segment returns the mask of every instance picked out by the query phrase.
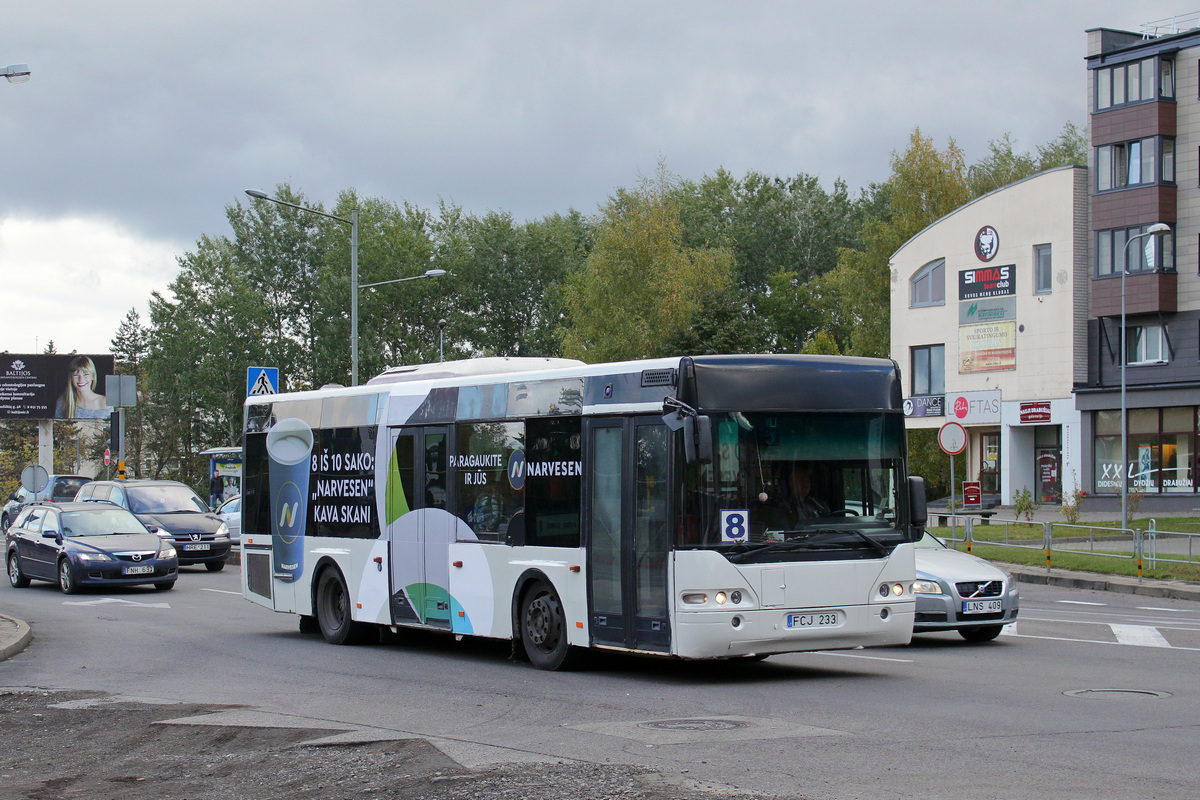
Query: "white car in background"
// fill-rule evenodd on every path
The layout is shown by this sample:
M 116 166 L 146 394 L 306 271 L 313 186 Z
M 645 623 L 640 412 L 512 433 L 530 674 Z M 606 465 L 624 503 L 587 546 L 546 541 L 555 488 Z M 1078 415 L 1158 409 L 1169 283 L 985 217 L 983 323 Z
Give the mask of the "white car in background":
M 983 642 L 993 640 L 1002 632 L 1003 626 L 1015 622 L 1019 612 L 1019 593 L 1012 575 L 981 558 L 949 548 L 926 531 L 916 545 L 916 579 L 913 589 L 916 599 L 914 634 L 941 631 L 957 631 L 966 641 Z
M 241 503 L 240 494 L 230 499 L 225 501 L 217 508 L 215 512 L 227 526 L 229 531 L 229 536 L 232 542 L 240 543 Z

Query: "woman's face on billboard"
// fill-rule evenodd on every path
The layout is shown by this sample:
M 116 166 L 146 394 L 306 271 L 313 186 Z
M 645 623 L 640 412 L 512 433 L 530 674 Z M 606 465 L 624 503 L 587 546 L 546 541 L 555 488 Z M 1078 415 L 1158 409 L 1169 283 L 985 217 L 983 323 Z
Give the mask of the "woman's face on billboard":
M 94 377 L 90 370 L 85 367 L 79 367 L 72 371 L 71 382 L 77 391 L 81 391 L 91 389 L 94 384 Z

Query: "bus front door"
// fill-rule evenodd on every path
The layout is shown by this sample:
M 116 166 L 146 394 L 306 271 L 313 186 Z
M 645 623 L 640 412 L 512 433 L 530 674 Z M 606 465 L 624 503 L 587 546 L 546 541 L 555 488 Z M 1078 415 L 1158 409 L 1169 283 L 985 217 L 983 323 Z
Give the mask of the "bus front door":
M 592 420 L 589 426 L 589 527 L 590 633 L 593 644 L 656 652 L 669 652 L 671 643 L 668 608 L 667 575 L 670 529 L 669 492 L 670 433 L 658 417 Z

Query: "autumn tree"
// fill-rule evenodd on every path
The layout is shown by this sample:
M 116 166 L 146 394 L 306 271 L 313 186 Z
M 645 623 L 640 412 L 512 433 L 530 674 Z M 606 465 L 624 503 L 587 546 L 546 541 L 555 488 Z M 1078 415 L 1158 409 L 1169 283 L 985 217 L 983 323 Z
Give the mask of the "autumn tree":
M 671 340 L 684 334 L 692 326 L 706 301 L 729 289 L 733 263 L 731 251 L 721 247 L 685 247 L 676 192 L 677 181 L 661 165 L 655 178 L 644 180 L 636 190 L 621 189 L 605 204 L 595 224 L 593 246 L 581 270 L 567 278 L 565 290 L 566 323 L 563 329 L 563 353 L 592 363 L 667 355 L 672 349 Z

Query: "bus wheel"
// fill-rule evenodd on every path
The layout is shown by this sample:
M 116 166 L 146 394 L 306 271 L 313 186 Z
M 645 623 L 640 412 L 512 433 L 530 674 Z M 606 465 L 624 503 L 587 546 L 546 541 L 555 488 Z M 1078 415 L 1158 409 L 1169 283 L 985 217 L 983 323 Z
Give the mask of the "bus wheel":
M 337 645 L 357 644 L 363 637 L 363 624 L 353 622 L 349 594 L 342 577 L 336 569 L 331 568 L 323 570 L 318 581 L 316 597 L 316 615 L 321 634 L 327 642 Z
M 552 587 L 545 581 L 539 580 L 532 583 L 523 596 L 520 615 L 522 642 L 530 661 L 536 668 L 546 670 L 560 670 L 568 667 L 571 650 L 568 644 L 566 624 L 560 600 Z

